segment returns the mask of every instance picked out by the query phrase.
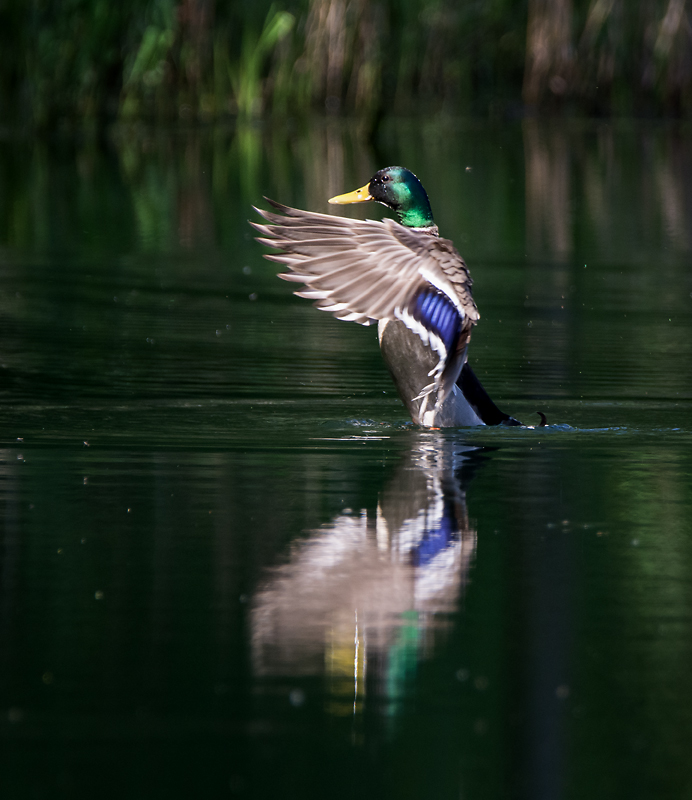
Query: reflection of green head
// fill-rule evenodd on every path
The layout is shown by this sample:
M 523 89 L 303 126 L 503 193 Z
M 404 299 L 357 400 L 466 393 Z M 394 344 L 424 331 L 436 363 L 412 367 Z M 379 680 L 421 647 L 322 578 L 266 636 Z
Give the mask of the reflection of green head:
M 429 227 L 435 224 L 433 218 L 428 196 L 418 178 L 412 172 L 402 167 L 394 166 L 380 170 L 374 175 L 369 184 L 369 192 L 372 198 L 395 210 L 400 216 L 401 224 L 410 227 Z
M 393 166 L 377 171 L 368 184 L 354 191 L 331 198 L 329 203 L 340 204 L 358 203 L 375 200 L 398 212 L 402 224 L 409 227 L 425 228 L 435 226 L 427 195 L 420 182 L 413 173 L 402 167 Z

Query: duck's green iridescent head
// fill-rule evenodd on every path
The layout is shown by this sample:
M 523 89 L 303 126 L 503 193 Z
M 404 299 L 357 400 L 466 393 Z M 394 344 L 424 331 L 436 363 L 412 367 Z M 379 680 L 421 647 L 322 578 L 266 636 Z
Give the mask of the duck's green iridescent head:
M 418 228 L 432 227 L 435 225 L 427 194 L 417 177 L 411 172 L 403 167 L 393 166 L 378 171 L 366 186 L 349 193 L 330 198 L 329 202 L 335 204 L 344 204 L 362 202 L 373 200 L 382 203 L 397 212 L 403 225 Z

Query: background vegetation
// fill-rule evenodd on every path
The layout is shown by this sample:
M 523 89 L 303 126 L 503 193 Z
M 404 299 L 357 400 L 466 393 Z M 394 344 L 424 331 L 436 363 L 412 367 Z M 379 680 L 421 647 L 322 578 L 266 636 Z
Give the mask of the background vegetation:
M 407 113 L 419 107 L 497 115 L 564 106 L 588 113 L 689 115 L 692 110 L 692 25 L 686 0 L 456 0 L 194 0 L 3 0 L 0 4 L 0 116 L 6 120 L 27 120 L 40 126 L 65 118 L 100 120 L 117 118 L 210 119 L 233 115 L 248 117 L 271 111 L 278 115 L 320 109 L 355 113 L 373 121 L 386 112 Z

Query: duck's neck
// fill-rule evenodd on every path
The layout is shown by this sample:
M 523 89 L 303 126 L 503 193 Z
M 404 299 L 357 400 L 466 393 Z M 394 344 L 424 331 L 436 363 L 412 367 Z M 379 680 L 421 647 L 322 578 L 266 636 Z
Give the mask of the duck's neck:
M 423 229 L 436 227 L 427 195 L 420 184 L 417 183 L 412 186 L 408 186 L 408 195 L 395 209 L 399 215 L 401 224 L 407 227 L 419 229 Z
M 433 218 L 429 203 L 425 197 L 425 203 L 415 203 L 409 208 L 405 209 L 397 209 L 400 219 L 401 224 L 407 227 L 422 229 L 436 227 Z

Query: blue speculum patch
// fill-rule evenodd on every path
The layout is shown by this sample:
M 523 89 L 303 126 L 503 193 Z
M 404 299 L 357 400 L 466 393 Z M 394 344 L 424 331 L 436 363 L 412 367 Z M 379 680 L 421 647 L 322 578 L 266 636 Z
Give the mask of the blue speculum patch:
M 433 286 L 419 293 L 411 302 L 409 310 L 412 316 L 440 338 L 444 344 L 448 353 L 452 351 L 457 341 L 461 326 L 460 316 L 456 308 L 447 296 Z

